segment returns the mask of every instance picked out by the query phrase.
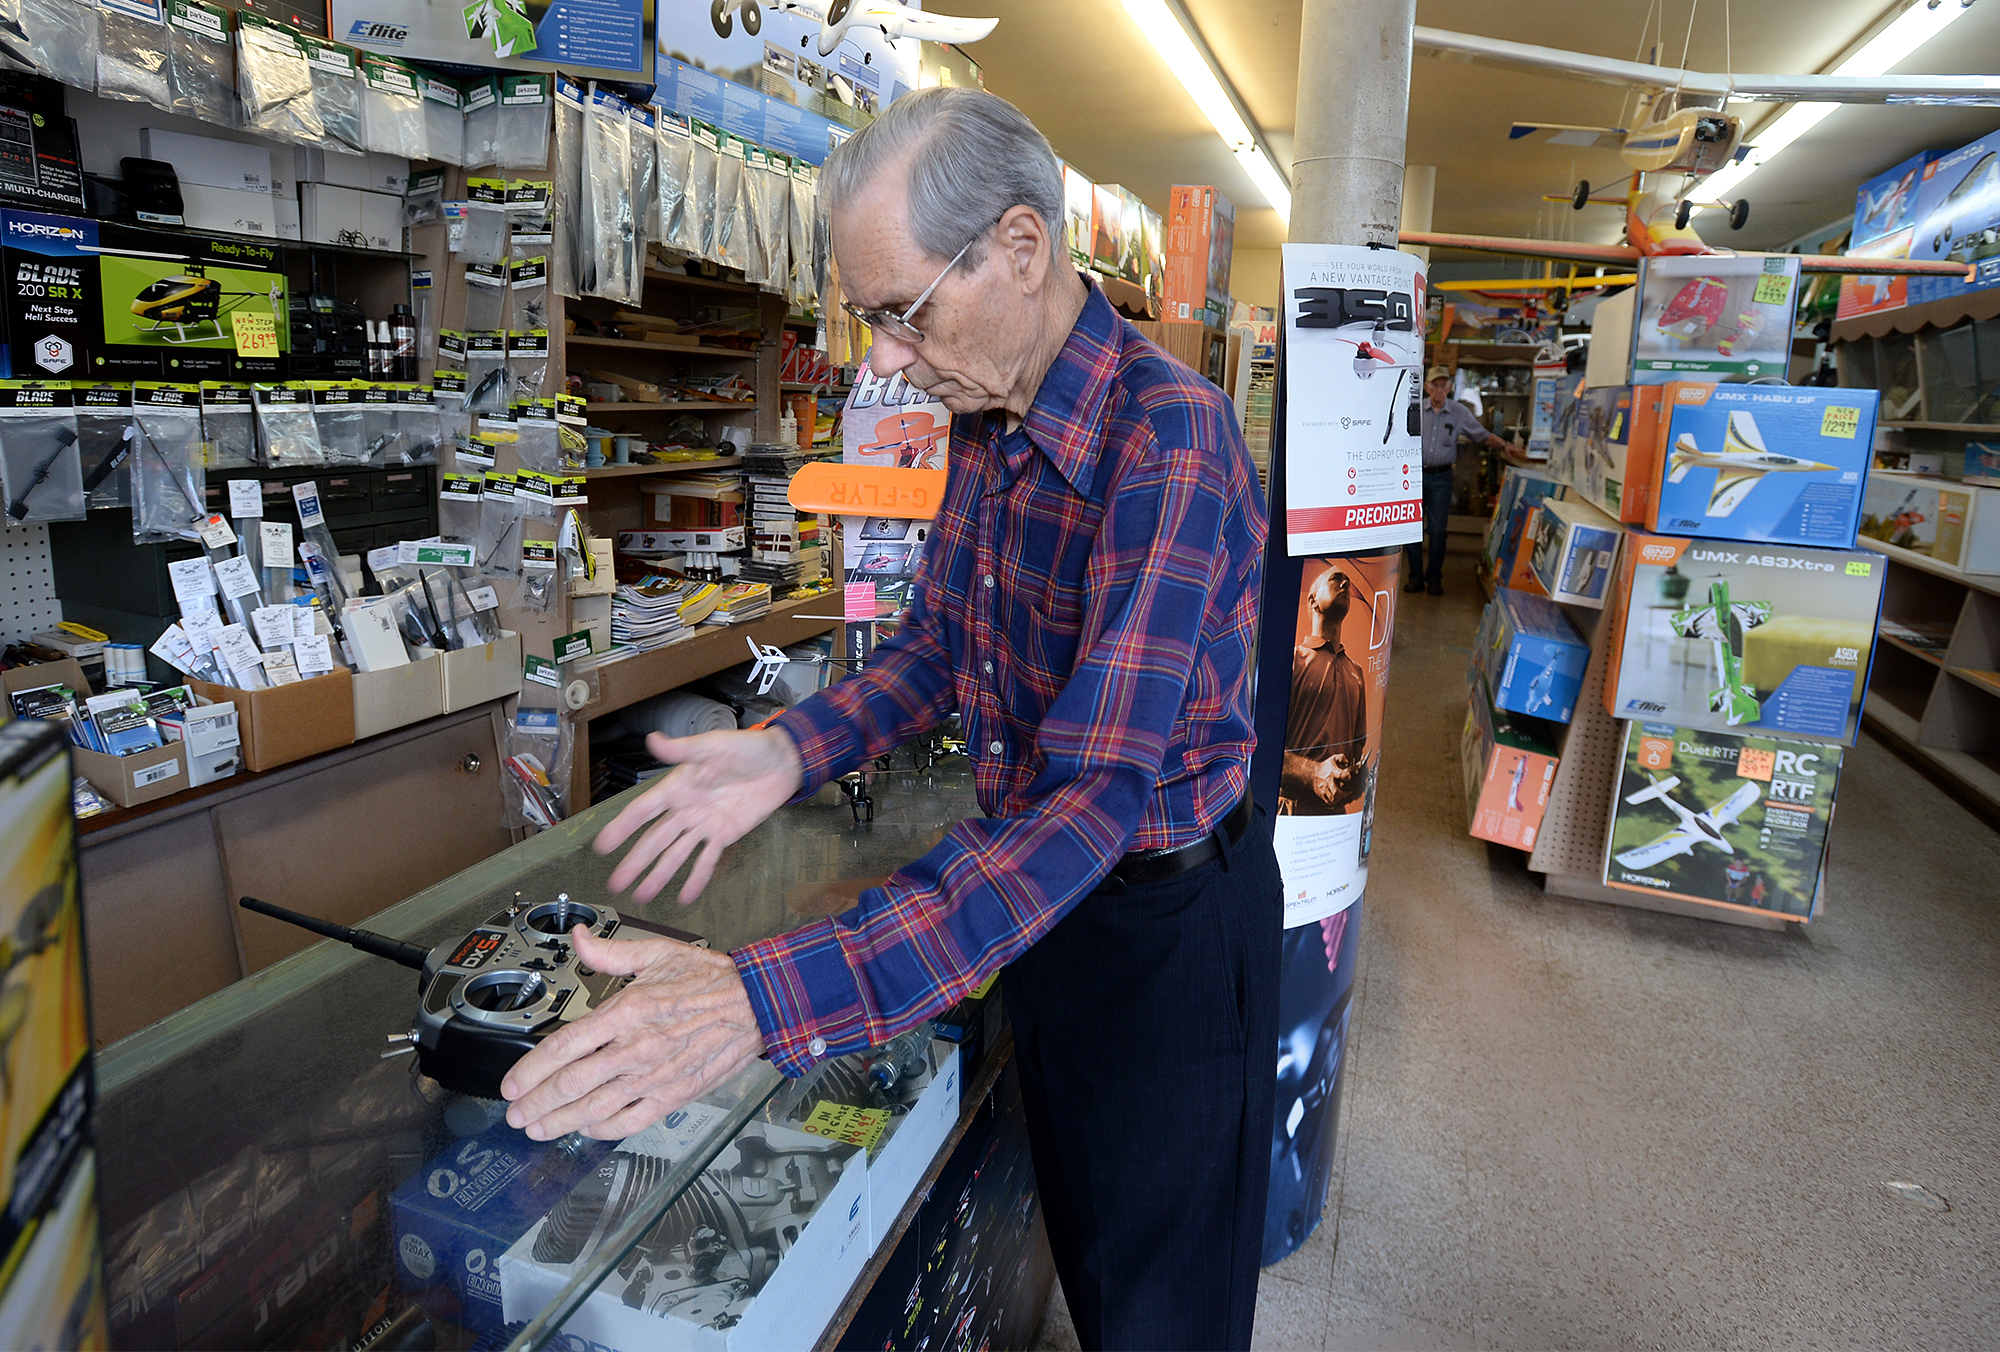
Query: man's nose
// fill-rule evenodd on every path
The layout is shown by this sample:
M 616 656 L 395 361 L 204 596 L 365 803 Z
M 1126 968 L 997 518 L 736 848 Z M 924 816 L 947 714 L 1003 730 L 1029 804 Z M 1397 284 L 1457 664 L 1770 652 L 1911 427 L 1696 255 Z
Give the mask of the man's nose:
M 917 356 L 916 345 L 897 338 L 879 329 L 875 333 L 867 358 L 871 373 L 881 379 L 887 379 L 905 370 L 913 364 Z

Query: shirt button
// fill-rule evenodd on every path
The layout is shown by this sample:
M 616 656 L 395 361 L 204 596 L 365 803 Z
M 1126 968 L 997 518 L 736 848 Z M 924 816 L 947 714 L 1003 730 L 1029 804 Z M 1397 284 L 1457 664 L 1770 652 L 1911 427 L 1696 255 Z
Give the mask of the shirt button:
M 995 755 L 999 755 L 1003 753 L 1004 749 L 1003 743 L 999 740 L 995 740 L 989 743 L 989 751 Z
M 823 1038 L 815 1036 L 808 1045 L 808 1051 L 814 1058 L 825 1056 L 827 1045 Z
M 983 662 L 983 668 L 986 673 L 991 674 L 994 672 L 994 663 L 990 660 Z
M 989 573 L 984 576 L 983 582 L 985 587 L 990 588 L 994 587 L 995 583 L 995 579 L 993 575 Z

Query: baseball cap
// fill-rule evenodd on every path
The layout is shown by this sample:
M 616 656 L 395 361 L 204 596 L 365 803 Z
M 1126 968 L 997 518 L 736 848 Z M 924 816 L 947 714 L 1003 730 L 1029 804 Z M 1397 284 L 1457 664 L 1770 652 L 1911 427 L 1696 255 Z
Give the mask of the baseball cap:
M 1452 377 L 1450 370 L 1442 365 L 1437 365 L 1429 368 L 1426 374 L 1426 383 L 1433 380 L 1444 379 L 1448 380 Z

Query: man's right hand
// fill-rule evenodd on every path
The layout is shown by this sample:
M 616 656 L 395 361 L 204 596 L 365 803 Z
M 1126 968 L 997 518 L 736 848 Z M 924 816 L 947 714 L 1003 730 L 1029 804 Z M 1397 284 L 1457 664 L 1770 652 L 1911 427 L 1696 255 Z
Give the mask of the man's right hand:
M 691 738 L 671 739 L 656 733 L 647 737 L 647 749 L 661 761 L 675 766 L 619 813 L 600 833 L 593 844 L 599 854 L 611 854 L 654 818 L 610 875 L 608 887 L 616 894 L 633 888 L 636 901 L 649 902 L 691 856 L 696 859 L 678 899 L 684 905 L 697 899 L 713 875 L 722 851 L 791 799 L 803 784 L 803 765 L 790 735 L 776 728 L 705 733 Z

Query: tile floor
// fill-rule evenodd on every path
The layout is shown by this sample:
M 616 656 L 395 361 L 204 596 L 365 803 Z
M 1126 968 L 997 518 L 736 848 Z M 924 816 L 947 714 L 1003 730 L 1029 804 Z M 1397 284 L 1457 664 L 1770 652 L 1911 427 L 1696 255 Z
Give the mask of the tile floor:
M 1464 668 L 1481 601 L 1467 557 L 1450 558 L 1445 598 L 1402 597 L 1337 1163 L 1322 1224 L 1300 1251 L 1263 1274 L 1255 1345 L 1275 1349 L 2000 1347 L 2000 837 L 1871 738 L 1849 755 L 1841 787 L 1825 913 L 1809 926 L 1781 934 L 1543 895 L 1519 854 L 1465 836 L 1457 765 Z M 1949 1202 L 1942 1212 L 1897 1198 L 1886 1181 L 1917 1182 Z M 1058 1297 L 1039 1344 L 1077 1346 Z

